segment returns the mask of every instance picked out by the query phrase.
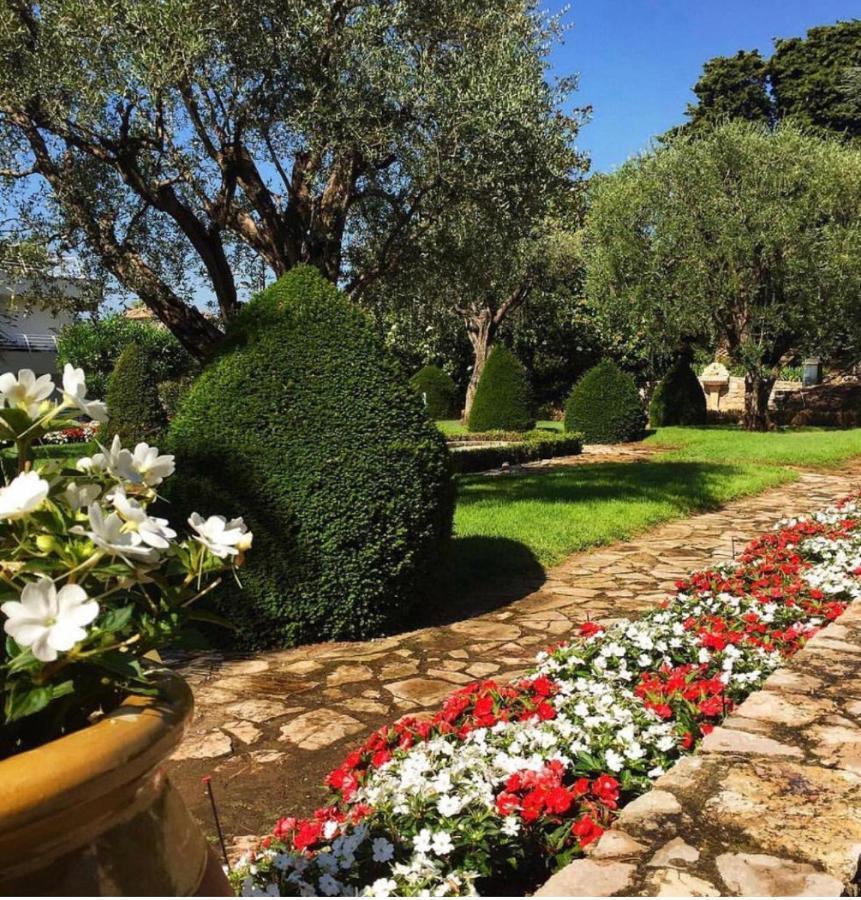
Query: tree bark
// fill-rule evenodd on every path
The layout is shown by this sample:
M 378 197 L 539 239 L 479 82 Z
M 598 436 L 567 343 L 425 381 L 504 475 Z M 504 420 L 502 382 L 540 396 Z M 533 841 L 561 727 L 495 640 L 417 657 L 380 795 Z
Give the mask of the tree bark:
M 749 431 L 767 431 L 770 426 L 770 422 L 768 410 L 768 401 L 776 379 L 770 376 L 766 377 L 758 373 L 749 373 L 745 377 L 745 407 L 743 421 L 744 428 Z
M 468 421 L 476 390 L 487 360 L 491 350 L 497 327 L 495 319 L 490 309 L 484 309 L 476 316 L 470 319 L 467 323 L 468 335 L 473 349 L 474 359 L 472 371 L 466 394 L 463 412 L 463 422 Z

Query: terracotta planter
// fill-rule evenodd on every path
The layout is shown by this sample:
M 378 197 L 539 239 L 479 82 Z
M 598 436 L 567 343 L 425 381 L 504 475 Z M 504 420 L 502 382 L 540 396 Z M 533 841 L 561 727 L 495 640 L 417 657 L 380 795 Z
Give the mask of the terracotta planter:
M 162 698 L 133 696 L 98 723 L 31 751 L 0 761 L 0 895 L 218 895 L 227 896 L 232 892 L 217 860 L 164 769 L 164 763 L 180 741 L 193 709 L 192 694 L 183 680 L 167 674 Z

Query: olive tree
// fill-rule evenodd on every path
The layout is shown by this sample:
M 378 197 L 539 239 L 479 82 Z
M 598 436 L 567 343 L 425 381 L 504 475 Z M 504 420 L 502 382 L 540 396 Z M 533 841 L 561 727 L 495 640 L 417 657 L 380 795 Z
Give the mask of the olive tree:
M 679 137 L 672 144 L 628 162 L 615 173 L 593 180 L 585 228 L 588 300 L 605 321 L 660 354 L 697 341 L 711 349 L 722 345 L 746 371 L 745 427 L 756 431 L 768 427 L 768 397 L 781 367 L 800 352 L 857 353 L 861 321 L 861 152 L 837 141 L 823 140 L 785 123 L 772 130 L 736 120 L 697 137 Z
M 204 316 L 188 298 L 202 287 L 216 298 L 221 321 L 233 319 L 239 307 L 238 275 L 246 264 L 279 276 L 302 261 L 316 266 L 325 276 L 358 294 L 397 265 L 401 252 L 415 241 L 417 221 L 429 222 L 458 202 L 467 177 L 480 186 L 496 171 L 529 166 L 538 154 L 534 103 L 545 95 L 544 61 L 558 24 L 539 12 L 535 0 L 276 0 L 242 4 L 219 0 L 3 0 L 0 4 L 0 181 L 8 213 L 33 230 L 58 237 L 98 263 L 129 291 L 138 295 L 197 358 L 209 355 L 221 339 L 217 320 Z M 559 111 L 545 105 L 537 110 L 554 123 Z

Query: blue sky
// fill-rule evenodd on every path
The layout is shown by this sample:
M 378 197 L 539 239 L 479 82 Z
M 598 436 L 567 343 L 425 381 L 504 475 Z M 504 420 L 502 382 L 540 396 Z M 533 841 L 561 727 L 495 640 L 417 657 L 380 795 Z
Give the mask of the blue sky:
M 568 6 L 565 21 L 575 26 L 567 34 L 564 45 L 554 51 L 552 61 L 557 74 L 580 73 L 580 88 L 575 98 L 577 105 L 593 105 L 592 121 L 582 130 L 578 145 L 591 154 L 593 169 L 606 172 L 646 146 L 651 137 L 682 121 L 685 107 L 693 97 L 691 90 L 706 60 L 717 55 L 730 55 L 741 49 L 759 49 L 764 56 L 770 55 L 773 37 L 802 36 L 809 27 L 861 16 L 860 0 L 574 0 L 570 4 L 547 0 L 547 9 L 556 13 Z

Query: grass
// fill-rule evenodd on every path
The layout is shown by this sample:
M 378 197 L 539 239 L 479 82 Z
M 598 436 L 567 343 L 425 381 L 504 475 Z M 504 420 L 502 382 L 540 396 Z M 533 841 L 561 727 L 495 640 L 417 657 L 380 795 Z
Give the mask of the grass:
M 793 466 L 833 466 L 861 453 L 861 431 L 802 431 L 787 433 L 752 434 L 731 428 L 665 428 L 645 439 L 659 451 L 651 461 L 630 463 L 599 463 L 492 477 L 476 475 L 461 477 L 455 519 L 454 564 L 456 581 L 466 589 L 500 577 L 513 578 L 557 564 L 576 551 L 622 539 L 628 539 L 662 522 L 719 507 L 731 500 L 751 495 L 799 477 Z
M 816 467 L 837 465 L 851 457 L 861 455 L 861 429 L 839 430 L 816 429 L 761 433 L 750 433 L 737 428 L 723 427 L 688 428 L 673 427 L 659 429 L 644 442 L 667 450 L 658 458 L 670 460 L 708 460 L 724 463 L 747 463 L 774 466 L 795 466 Z

